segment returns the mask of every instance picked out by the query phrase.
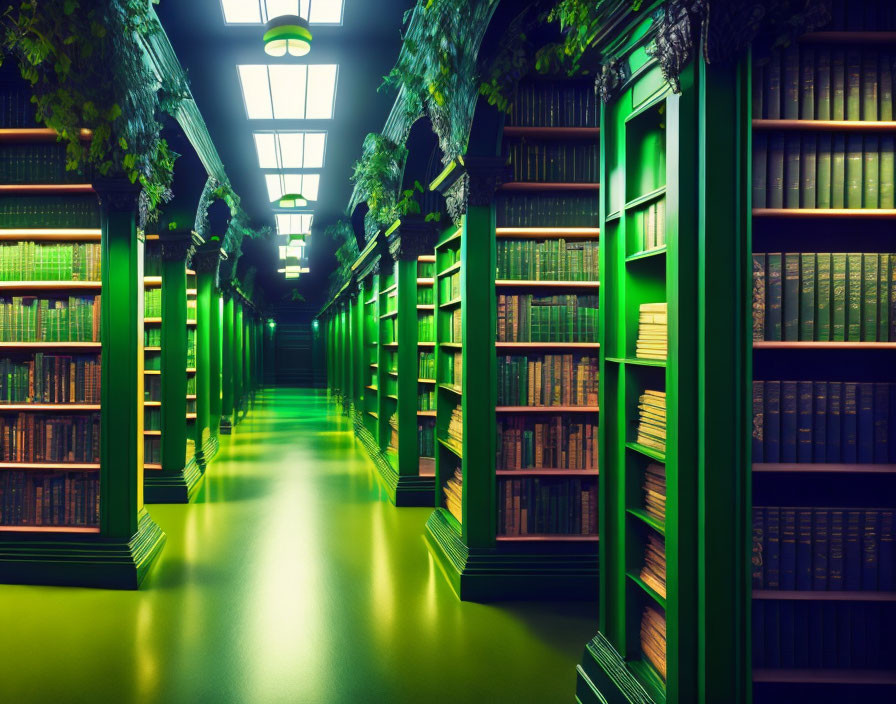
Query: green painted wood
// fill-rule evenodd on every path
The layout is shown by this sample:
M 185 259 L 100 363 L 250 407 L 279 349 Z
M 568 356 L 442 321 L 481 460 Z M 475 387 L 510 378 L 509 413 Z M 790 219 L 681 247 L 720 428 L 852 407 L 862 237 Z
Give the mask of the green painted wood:
M 232 359 L 234 374 L 233 386 L 234 390 L 234 417 L 233 424 L 236 425 L 240 420 L 243 407 L 244 391 L 243 366 L 243 303 L 235 294 L 234 299 L 234 326 L 233 355 Z
M 187 339 L 186 248 L 181 256 L 175 257 L 168 247 L 162 254 L 162 286 L 161 417 L 162 425 L 161 448 L 162 472 L 168 474 L 182 473 L 186 463 L 187 431 L 186 421 L 187 405 L 186 395 L 187 391 Z
M 396 352 L 398 377 L 397 382 L 397 410 L 399 434 L 398 439 L 398 462 L 397 471 L 400 476 L 419 476 L 419 465 L 417 451 L 417 341 L 416 281 L 417 275 L 416 259 L 403 259 L 395 261 L 395 283 L 397 287 L 397 331 L 398 347 Z
M 219 259 L 219 248 L 206 245 L 195 254 L 193 260 L 197 278 L 196 331 L 196 419 L 194 425 L 194 436 L 197 454 L 201 465 L 205 461 L 203 450 L 205 444 L 211 436 L 210 429 L 210 386 L 211 342 L 209 313 L 211 305 L 212 291 L 214 287 Z
M 221 414 L 221 427 L 228 433 L 233 422 L 234 408 L 234 372 L 233 365 L 234 343 L 234 301 L 232 292 L 228 286 L 223 293 L 222 334 L 222 391 Z
M 223 304 L 222 293 L 214 281 L 210 291 L 208 315 L 209 323 L 209 418 L 211 434 L 217 437 L 223 412 L 222 384 Z

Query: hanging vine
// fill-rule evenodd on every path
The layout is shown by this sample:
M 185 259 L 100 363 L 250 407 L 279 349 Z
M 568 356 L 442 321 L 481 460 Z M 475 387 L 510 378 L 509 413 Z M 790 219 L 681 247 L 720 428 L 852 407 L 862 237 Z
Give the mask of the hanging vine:
M 350 278 L 352 274 L 351 266 L 357 259 L 360 253 L 351 223 L 346 220 L 340 220 L 327 227 L 324 234 L 336 244 L 335 256 L 337 261 L 337 266 L 328 279 L 330 283 L 328 297 L 332 298 Z
M 156 117 L 160 110 L 174 114 L 187 91 L 184 76 L 168 77 L 160 100 L 157 81 L 145 65 L 139 38 L 160 30 L 146 0 L 95 0 L 87 3 L 79 0 L 25 0 L 9 6 L 0 18 L 0 63 L 8 54 L 17 61 L 20 74 L 30 88 L 37 121 L 56 131 L 66 148 L 66 168 L 73 171 L 90 169 L 104 177 L 124 176 L 141 185 L 141 220 L 154 217 L 158 206 L 170 198 L 174 162 L 178 156 L 160 136 L 161 126 Z M 90 141 L 80 139 L 83 127 L 93 131 Z
M 352 180 L 362 197 L 368 204 L 370 217 L 379 225 L 389 225 L 400 215 L 397 194 L 408 148 L 393 142 L 381 134 L 370 133 L 365 138 L 362 149 L 362 158 L 354 164 Z

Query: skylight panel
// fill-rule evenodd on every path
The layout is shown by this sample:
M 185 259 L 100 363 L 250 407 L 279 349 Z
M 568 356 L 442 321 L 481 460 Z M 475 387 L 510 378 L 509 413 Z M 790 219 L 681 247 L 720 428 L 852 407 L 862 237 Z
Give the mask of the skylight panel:
M 284 260 L 288 257 L 293 257 L 302 258 L 304 255 L 304 243 L 301 245 L 282 245 L 278 246 L 280 260 Z
M 221 0 L 225 22 L 229 24 L 263 24 L 271 18 L 284 15 L 298 15 L 309 20 L 309 24 L 342 24 L 344 11 L 344 0 Z
M 301 194 L 309 201 L 316 201 L 318 197 L 320 174 L 294 174 L 288 173 L 286 174 L 265 174 L 265 179 L 270 201 L 278 200 L 285 194 Z
M 326 138 L 326 132 L 296 131 L 294 132 L 254 132 L 254 138 L 260 167 L 264 169 L 318 169 L 323 167 Z
M 299 64 L 274 64 L 270 65 L 238 65 L 238 70 L 248 119 L 332 119 L 333 115 L 338 66 L 334 64 L 313 65 Z
M 303 234 L 310 233 L 313 220 L 313 213 L 276 213 L 275 217 L 278 235 Z

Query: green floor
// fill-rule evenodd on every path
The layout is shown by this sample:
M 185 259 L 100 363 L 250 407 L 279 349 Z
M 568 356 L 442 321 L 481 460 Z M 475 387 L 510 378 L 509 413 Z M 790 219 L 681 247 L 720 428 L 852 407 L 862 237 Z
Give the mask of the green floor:
M 576 664 L 597 623 L 594 604 L 533 604 L 483 605 L 458 602 L 429 557 L 421 535 L 428 509 L 396 509 L 384 501 L 371 463 L 332 404 L 308 391 L 281 390 L 264 393 L 250 416 L 223 444 L 196 505 L 149 507 L 169 538 L 159 563 L 141 592 L 0 586 L 0 702 L 231 702 L 364 703 L 571 702 L 573 697 Z

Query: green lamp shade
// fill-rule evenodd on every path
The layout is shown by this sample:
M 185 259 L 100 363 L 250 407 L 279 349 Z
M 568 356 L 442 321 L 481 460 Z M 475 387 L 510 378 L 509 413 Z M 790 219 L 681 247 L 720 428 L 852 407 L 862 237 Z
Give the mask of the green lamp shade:
M 300 275 L 298 274 L 300 273 L 291 273 L 287 272 L 285 275 L 285 279 L 298 279 Z
M 312 34 L 307 20 L 295 15 L 284 15 L 272 19 L 265 26 L 265 32 L 263 37 L 265 53 L 271 56 L 280 57 L 287 55 L 296 56 L 304 56 L 310 52 L 312 40 Z
M 274 206 L 282 208 L 293 208 L 304 207 L 308 205 L 308 202 L 302 194 L 292 193 L 287 194 L 283 194 L 278 200 L 274 201 Z
M 289 234 L 288 239 L 289 244 L 304 243 L 306 238 L 306 234 Z

